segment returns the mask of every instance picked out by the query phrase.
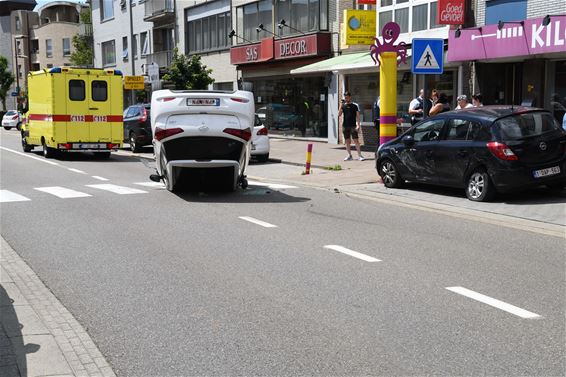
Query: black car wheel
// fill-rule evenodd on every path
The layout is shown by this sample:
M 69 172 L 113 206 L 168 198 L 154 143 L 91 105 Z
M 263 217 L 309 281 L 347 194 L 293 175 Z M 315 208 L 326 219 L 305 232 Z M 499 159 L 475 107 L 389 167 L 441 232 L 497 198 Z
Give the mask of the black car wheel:
M 42 145 L 43 149 L 43 156 L 48 159 L 56 157 L 55 156 L 56 150 L 53 148 L 47 146 L 45 142 L 44 141 Z
M 137 153 L 141 151 L 141 146 L 137 143 L 135 134 L 132 130 L 129 135 L 129 139 L 130 149 L 132 152 Z
M 385 160 L 380 163 L 379 170 L 379 174 L 382 178 L 384 185 L 388 188 L 398 188 L 402 186 L 405 181 L 401 178 L 397 168 L 394 163 L 390 160 Z
M 269 153 L 262 155 L 257 155 L 257 157 L 256 157 L 259 162 L 267 162 L 269 159 Z
M 494 196 L 496 192 L 494 187 L 487 172 L 482 169 L 478 169 L 473 172 L 469 177 L 467 183 L 466 191 L 466 195 L 469 200 L 481 202 L 487 201 L 491 200 Z
M 7 130 L 11 130 L 12 127 L 4 126 L 4 129 Z

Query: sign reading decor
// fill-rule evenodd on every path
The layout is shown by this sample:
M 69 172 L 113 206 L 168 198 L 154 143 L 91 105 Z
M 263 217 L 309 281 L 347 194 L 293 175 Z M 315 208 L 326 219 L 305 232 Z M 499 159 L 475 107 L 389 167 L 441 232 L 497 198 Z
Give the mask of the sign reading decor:
M 463 29 L 457 39 L 454 31 L 450 31 L 447 57 L 447 61 L 459 61 L 478 60 L 519 56 L 526 56 L 549 53 L 564 53 L 566 49 L 566 15 L 550 16 L 550 23 L 545 26 L 541 17 L 512 23 L 504 23 L 500 30 L 496 24 L 482 26 L 481 28 Z
M 460 25 L 464 24 L 465 8 L 465 0 L 439 0 L 437 4 L 437 24 L 441 24 Z
M 304 36 L 277 40 L 270 38 L 263 39 L 261 43 L 257 43 L 231 48 L 230 51 L 231 64 L 238 65 L 263 62 L 271 60 L 281 60 L 326 55 L 330 53 L 330 34 L 326 33 L 319 33 Z

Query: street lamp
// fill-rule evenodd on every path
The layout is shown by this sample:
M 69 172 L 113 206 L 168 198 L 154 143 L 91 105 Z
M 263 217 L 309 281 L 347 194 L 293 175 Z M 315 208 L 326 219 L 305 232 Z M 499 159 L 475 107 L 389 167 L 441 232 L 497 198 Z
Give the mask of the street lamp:
M 282 27 L 287 27 L 300 33 L 304 35 L 306 35 L 304 32 L 291 26 L 286 23 L 285 19 L 281 19 L 278 24 L 278 28 L 281 30 L 284 28 Z
M 232 39 L 235 35 L 236 37 L 241 39 L 245 41 L 245 42 L 252 43 L 254 43 L 240 36 L 236 35 L 236 34 L 235 30 L 231 30 L 231 31 L 228 35 L 228 36 L 232 41 Z
M 505 24 L 519 24 L 523 26 L 524 26 L 524 21 L 505 21 L 499 20 L 498 23 L 498 30 L 502 30 Z M 543 21 L 544 23 L 544 20 Z
M 551 18 L 552 17 L 556 17 L 560 15 L 547 15 L 543 18 L 542 25 L 544 26 L 548 26 L 550 24 Z
M 278 36 L 269 30 L 265 29 L 263 24 L 261 22 L 256 29 L 256 31 L 258 34 L 262 31 L 264 31 L 268 33 L 274 35 L 272 36 L 278 37 Z

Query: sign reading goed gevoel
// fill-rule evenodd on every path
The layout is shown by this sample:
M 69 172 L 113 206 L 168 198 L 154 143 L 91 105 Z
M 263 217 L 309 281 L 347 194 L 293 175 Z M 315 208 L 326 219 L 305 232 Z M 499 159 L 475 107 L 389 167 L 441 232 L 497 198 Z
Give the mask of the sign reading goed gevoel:
M 371 45 L 375 36 L 376 26 L 376 12 L 373 10 L 344 10 L 344 26 L 346 33 L 346 45 Z
M 439 0 L 437 4 L 437 24 L 462 25 L 464 24 L 465 12 L 465 0 Z

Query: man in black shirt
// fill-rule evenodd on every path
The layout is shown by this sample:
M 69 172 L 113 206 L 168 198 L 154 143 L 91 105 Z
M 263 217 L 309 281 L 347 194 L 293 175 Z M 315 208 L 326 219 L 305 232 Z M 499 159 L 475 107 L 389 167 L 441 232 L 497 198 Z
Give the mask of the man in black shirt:
M 359 106 L 351 100 L 351 95 L 348 91 L 343 94 L 345 98 L 339 110 L 338 117 L 342 116 L 343 122 L 343 133 L 348 154 L 344 161 L 352 160 L 351 149 L 351 139 L 353 139 L 359 157 L 358 160 L 363 161 L 364 157 L 362 156 L 359 141 L 358 133 L 360 130 L 360 113 Z

